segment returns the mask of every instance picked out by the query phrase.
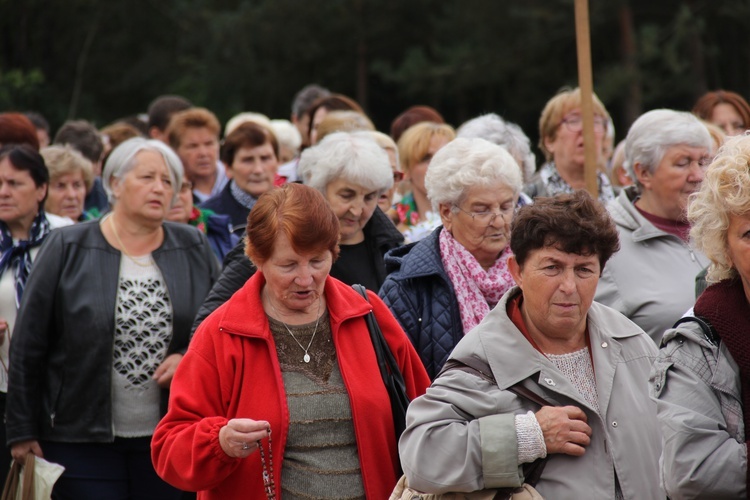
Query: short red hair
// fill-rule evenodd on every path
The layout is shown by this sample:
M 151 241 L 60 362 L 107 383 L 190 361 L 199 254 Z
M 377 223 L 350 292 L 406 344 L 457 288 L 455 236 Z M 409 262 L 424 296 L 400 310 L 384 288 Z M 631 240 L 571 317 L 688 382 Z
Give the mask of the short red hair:
M 33 147 L 37 151 L 39 151 L 39 142 L 35 127 L 28 117 L 20 113 L 10 112 L 5 113 L 0 113 L 0 146 L 4 144 L 27 144 Z
M 248 216 L 246 254 L 257 267 L 270 259 L 274 252 L 278 234 L 284 233 L 287 237 L 296 253 L 312 253 L 327 250 L 331 251 L 334 262 L 339 254 L 338 242 L 340 234 L 339 221 L 322 194 L 317 189 L 291 182 L 261 195 Z
M 740 95 L 734 92 L 725 90 L 717 90 L 708 92 L 699 98 L 692 109 L 692 113 L 702 119 L 710 122 L 715 107 L 720 104 L 729 104 L 735 109 L 742 119 L 745 128 L 750 127 L 750 104 Z

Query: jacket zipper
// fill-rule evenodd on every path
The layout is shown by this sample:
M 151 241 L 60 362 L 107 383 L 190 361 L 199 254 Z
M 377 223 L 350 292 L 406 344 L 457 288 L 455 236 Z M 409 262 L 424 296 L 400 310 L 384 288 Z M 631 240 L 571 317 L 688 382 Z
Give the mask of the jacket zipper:
M 50 413 L 50 428 L 54 428 L 55 424 L 56 412 L 57 407 L 58 407 L 65 380 L 64 379 L 64 372 L 61 378 L 61 382 Z

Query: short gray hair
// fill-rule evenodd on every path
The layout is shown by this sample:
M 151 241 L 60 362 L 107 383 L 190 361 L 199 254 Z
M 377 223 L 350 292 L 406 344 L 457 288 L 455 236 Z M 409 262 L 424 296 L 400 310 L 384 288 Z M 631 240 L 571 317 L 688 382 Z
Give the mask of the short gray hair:
M 388 135 L 376 130 L 362 130 L 360 131 L 351 132 L 352 136 L 359 137 L 370 138 L 382 148 L 386 151 L 394 151 L 396 167 L 400 172 L 400 162 L 398 152 L 398 148 L 395 141 Z
M 431 160 L 425 178 L 425 186 L 434 211 L 437 212 L 440 204 L 460 204 L 468 189 L 477 186 L 487 186 L 494 182 L 499 181 L 511 188 L 517 197 L 522 187 L 521 173 L 515 160 L 506 149 L 481 138 L 457 138 L 442 147 Z
M 689 112 L 684 112 L 667 109 L 657 109 L 642 114 L 631 126 L 626 137 L 624 169 L 639 188 L 641 188 L 634 170 L 634 164 L 640 164 L 653 173 L 662 160 L 666 152 L 670 147 L 678 145 L 686 145 L 692 147 L 704 147 L 710 152 L 712 148 L 712 142 L 709 132 L 699 119 Z
M 336 179 L 341 178 L 374 191 L 383 192 L 392 187 L 393 183 L 393 173 L 386 152 L 372 139 L 343 132 L 337 132 L 326 136 L 323 140 L 316 145 L 305 150 L 301 155 L 298 168 L 298 174 L 304 183 L 318 190 L 324 194 L 327 186 Z
M 530 140 L 518 125 L 504 120 L 498 115 L 494 113 L 489 113 L 472 119 L 461 125 L 457 131 L 457 137 L 470 138 L 480 138 L 505 148 L 513 157 L 522 159 L 522 171 L 524 180 L 528 181 L 536 170 L 536 159 L 531 149 Z
M 111 184 L 111 178 L 123 179 L 136 165 L 136 156 L 143 151 L 152 151 L 161 155 L 167 165 L 174 190 L 173 203 L 179 194 L 182 184 L 184 173 L 183 167 L 179 158 L 171 148 L 161 141 L 136 137 L 125 141 L 115 148 L 108 157 L 102 173 L 102 184 L 111 202 L 114 199 Z

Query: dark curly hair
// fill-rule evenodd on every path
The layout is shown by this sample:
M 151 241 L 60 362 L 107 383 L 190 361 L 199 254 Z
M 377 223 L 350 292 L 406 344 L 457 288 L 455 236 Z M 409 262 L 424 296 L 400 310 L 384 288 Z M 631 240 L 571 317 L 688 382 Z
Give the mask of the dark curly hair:
M 608 260 L 619 248 L 619 239 L 616 227 L 603 205 L 582 189 L 572 194 L 561 194 L 554 197 L 537 197 L 533 204 L 522 207 L 512 221 L 510 245 L 518 264 L 522 267 L 532 251 L 547 247 L 554 247 L 563 252 L 581 255 L 597 255 L 602 270 Z

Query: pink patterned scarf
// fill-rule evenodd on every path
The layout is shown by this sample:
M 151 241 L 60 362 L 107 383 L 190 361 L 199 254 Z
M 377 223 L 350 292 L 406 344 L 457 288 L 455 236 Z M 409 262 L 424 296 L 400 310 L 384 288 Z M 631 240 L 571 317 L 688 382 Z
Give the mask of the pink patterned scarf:
M 473 255 L 462 245 L 453 238 L 449 231 L 444 229 L 440 232 L 439 239 L 440 251 L 443 264 L 454 288 L 462 322 L 464 334 L 468 332 L 481 321 L 498 302 L 505 292 L 515 285 L 514 281 L 508 269 L 507 258 L 512 255 L 509 245 L 505 248 L 489 270 L 485 271 Z

